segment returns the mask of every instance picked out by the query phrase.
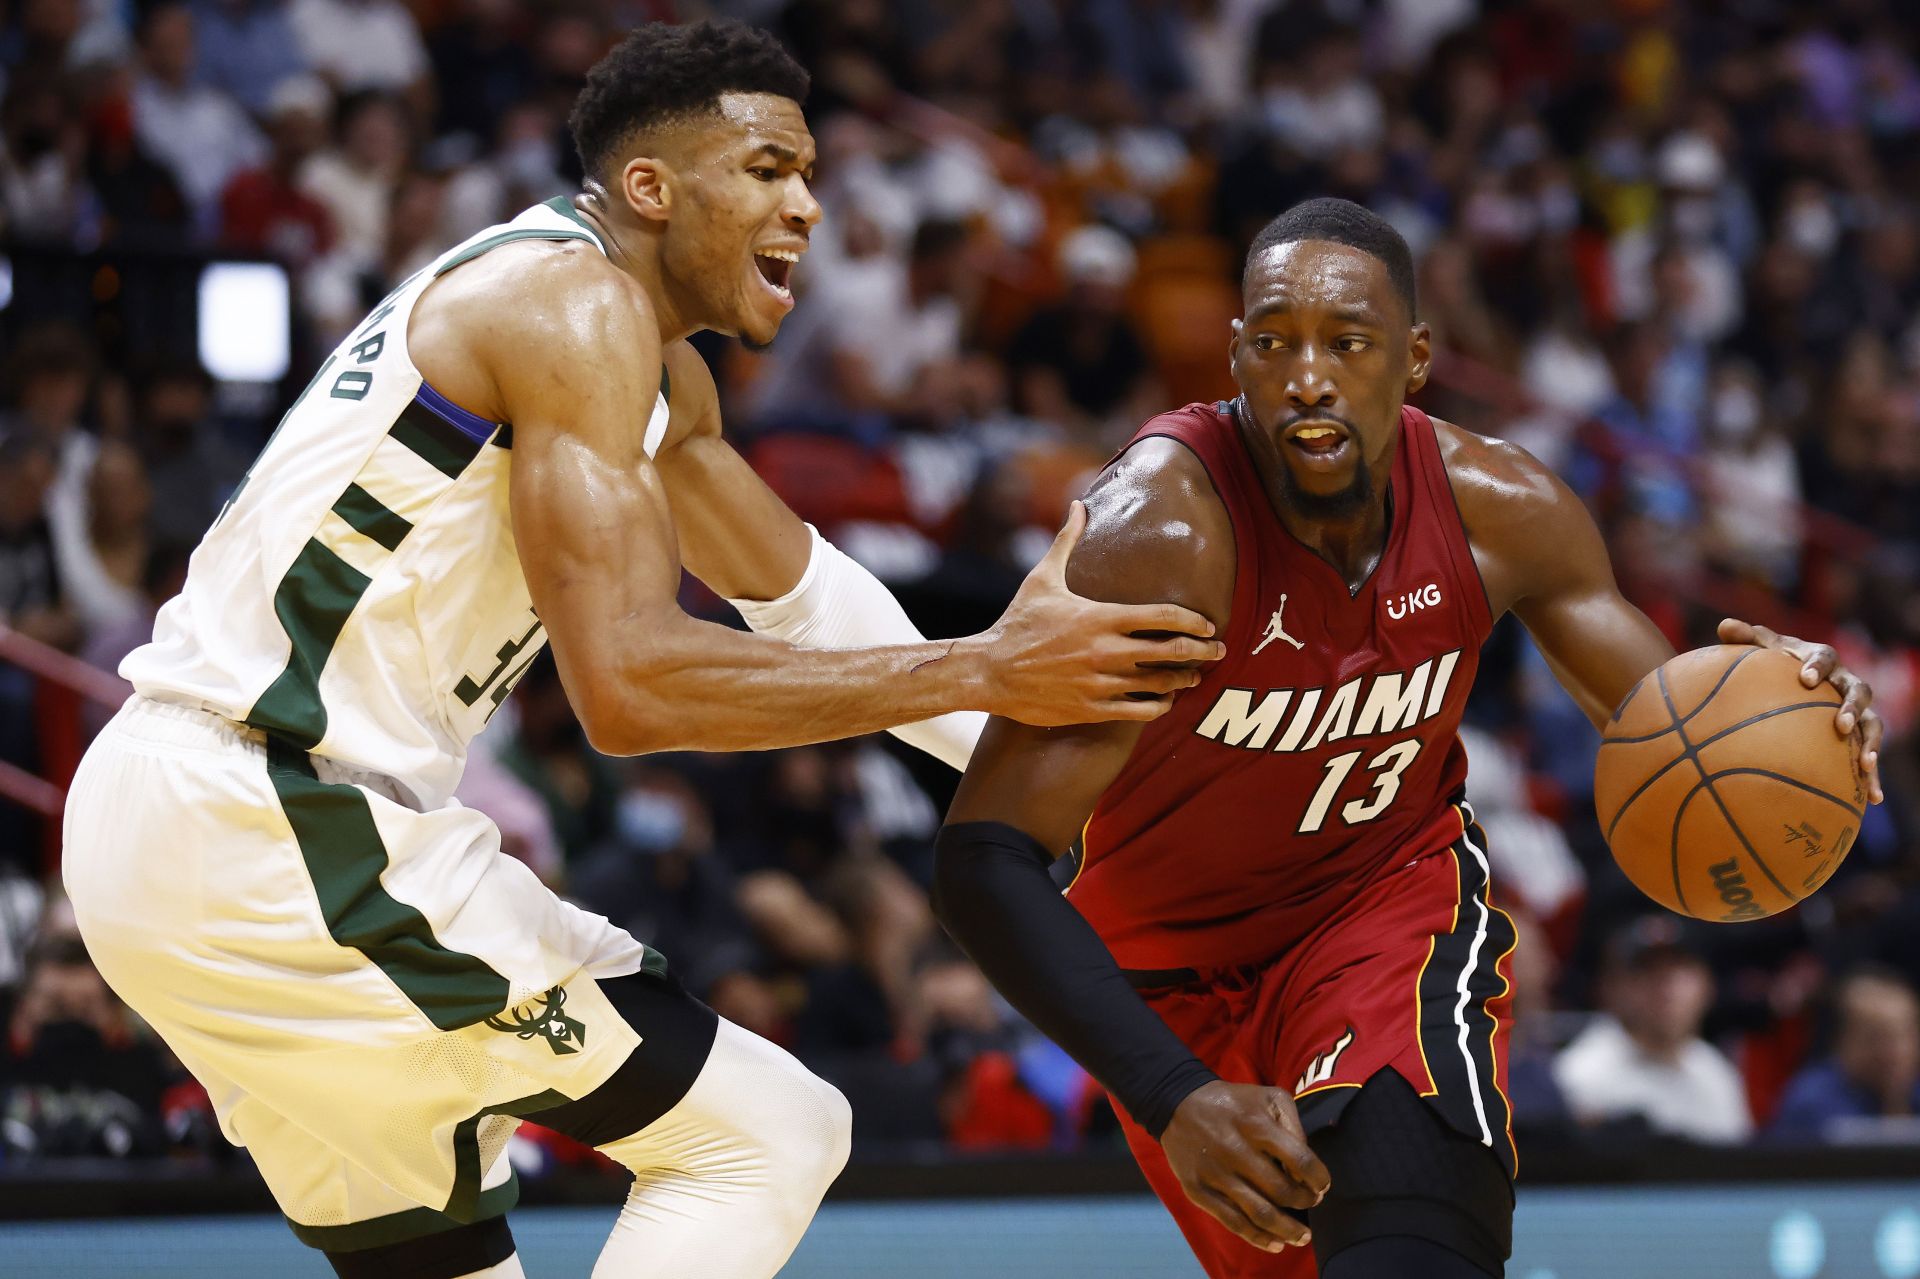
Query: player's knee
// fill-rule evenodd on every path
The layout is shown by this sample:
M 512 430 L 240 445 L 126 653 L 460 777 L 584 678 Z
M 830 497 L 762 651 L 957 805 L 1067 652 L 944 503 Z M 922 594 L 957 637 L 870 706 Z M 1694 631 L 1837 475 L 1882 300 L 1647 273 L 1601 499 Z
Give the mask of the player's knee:
M 790 1179 L 790 1184 L 808 1189 L 812 1204 L 816 1204 L 844 1168 L 851 1149 L 852 1115 L 850 1103 L 840 1089 L 795 1063 L 801 1077 L 792 1091 L 791 1121 L 767 1136 L 770 1156 L 780 1176 Z

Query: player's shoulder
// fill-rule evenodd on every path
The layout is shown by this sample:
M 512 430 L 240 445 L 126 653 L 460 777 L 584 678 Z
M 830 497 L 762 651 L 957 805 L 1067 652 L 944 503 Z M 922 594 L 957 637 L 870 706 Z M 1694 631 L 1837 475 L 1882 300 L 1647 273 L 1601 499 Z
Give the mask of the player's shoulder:
M 1201 459 L 1176 439 L 1149 435 L 1136 440 L 1103 470 L 1087 491 L 1088 526 L 1069 564 L 1068 584 L 1080 594 L 1121 602 L 1156 602 L 1168 600 L 1196 609 L 1223 626 L 1230 608 L 1235 570 L 1235 543 L 1230 517 Z
M 437 322 L 459 331 L 469 346 L 502 359 L 551 361 L 562 367 L 592 364 L 598 373 L 615 375 L 637 355 L 642 363 L 658 365 L 646 356 L 662 347 L 655 308 L 642 285 L 593 246 L 577 239 L 529 239 L 501 245 L 436 281 L 421 302 L 434 311 Z
M 1433 420 L 1436 441 L 1454 494 L 1470 531 L 1547 518 L 1569 501 L 1578 502 L 1550 468 L 1523 447 L 1437 418 Z

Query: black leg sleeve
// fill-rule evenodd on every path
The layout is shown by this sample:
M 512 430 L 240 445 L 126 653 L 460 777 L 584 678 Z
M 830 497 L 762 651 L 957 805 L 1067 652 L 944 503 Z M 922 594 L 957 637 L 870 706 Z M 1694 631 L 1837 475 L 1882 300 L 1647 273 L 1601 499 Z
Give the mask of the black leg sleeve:
M 933 908 L 950 934 L 1013 1005 L 1100 1081 L 1146 1131 L 1158 1138 L 1185 1096 L 1217 1078 L 1136 994 L 1099 936 L 1062 894 L 1048 875 L 1049 853 L 1029 835 L 1001 822 L 968 822 L 945 827 L 938 836 Z

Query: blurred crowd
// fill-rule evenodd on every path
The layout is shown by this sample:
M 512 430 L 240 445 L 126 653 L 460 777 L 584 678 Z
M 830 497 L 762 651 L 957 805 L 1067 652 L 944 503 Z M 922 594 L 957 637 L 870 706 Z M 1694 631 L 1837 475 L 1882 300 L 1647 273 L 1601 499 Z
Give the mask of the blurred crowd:
M 0 614 L 27 636 L 110 668 L 181 581 L 186 553 L 323 351 L 394 283 L 449 245 L 579 180 L 562 122 L 586 69 L 632 23 L 721 12 L 770 26 L 809 67 L 824 222 L 795 278 L 801 304 L 767 354 L 701 338 L 741 450 L 803 516 L 888 581 L 929 635 L 989 625 L 1086 481 L 1152 412 L 1233 393 L 1224 354 L 1242 250 L 1265 220 L 1304 196 L 1343 194 L 1388 215 L 1416 250 L 1422 313 L 1441 353 L 1423 407 L 1532 448 L 1591 502 L 1626 590 L 1681 647 L 1705 642 L 1728 611 L 1833 645 L 1880 690 L 1888 794 L 1830 885 L 1785 918 L 1721 928 L 1656 915 L 1611 863 L 1591 811 L 1595 733 L 1510 620 L 1490 641 L 1468 727 L 1472 797 L 1488 831 L 1503 903 L 1519 918 L 1512 1090 L 1521 1142 L 1920 1142 L 1920 784 L 1912 729 L 1920 706 L 1920 25 L 1900 0 L 595 0 L 6 0 L 0 32 L 0 231 L 12 251 L 180 250 L 277 258 L 295 280 L 295 363 L 284 388 L 225 387 L 190 361 L 156 358 L 114 326 L 26 325 L 0 365 Z M 941 935 L 927 908 L 930 844 L 954 777 L 881 737 L 760 755 L 608 759 L 591 752 L 546 661 L 507 702 L 460 792 L 547 881 L 664 949 L 687 982 L 727 1016 L 788 1046 L 858 1099 L 857 1142 L 1040 1151 L 1114 1140 L 1100 1090 L 1010 1010 Z M 203 1097 L 92 975 L 59 900 L 38 821 L 0 813 L 0 1155 L 217 1151 Z M 49 768 L 45 689 L 0 664 L 0 760 Z M 719 621 L 731 610 L 690 581 L 682 602 Z M 530 1163 L 579 1156 L 551 1142 L 522 1152 Z

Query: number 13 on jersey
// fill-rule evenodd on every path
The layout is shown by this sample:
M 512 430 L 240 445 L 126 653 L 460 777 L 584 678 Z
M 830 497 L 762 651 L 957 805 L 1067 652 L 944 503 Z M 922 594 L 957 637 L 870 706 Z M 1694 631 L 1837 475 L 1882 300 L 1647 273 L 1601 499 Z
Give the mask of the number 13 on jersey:
M 1402 774 L 1418 755 L 1422 745 L 1419 739 L 1408 739 L 1388 746 L 1366 760 L 1365 767 L 1373 774 L 1370 794 L 1349 800 L 1340 810 L 1341 820 L 1348 825 L 1357 825 L 1374 819 L 1392 803 L 1400 788 Z M 1311 834 L 1321 830 L 1338 793 L 1366 752 L 1353 751 L 1328 759 L 1325 765 L 1325 773 L 1308 806 L 1297 829 L 1298 833 Z

